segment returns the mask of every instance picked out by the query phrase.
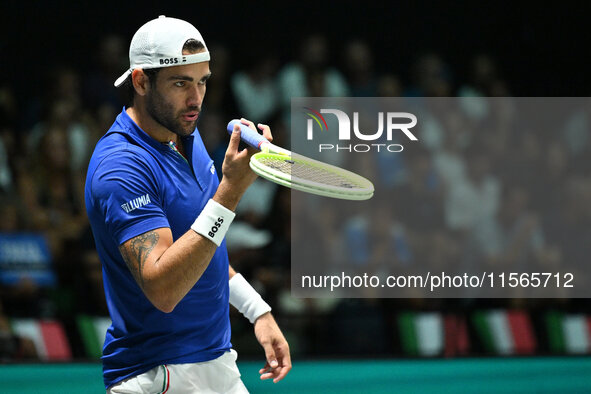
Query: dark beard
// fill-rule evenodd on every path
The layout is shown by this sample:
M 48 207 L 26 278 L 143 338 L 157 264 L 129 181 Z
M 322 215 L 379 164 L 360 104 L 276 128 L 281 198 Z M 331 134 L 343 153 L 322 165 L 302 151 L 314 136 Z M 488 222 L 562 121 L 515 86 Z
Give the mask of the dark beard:
M 165 100 L 163 96 L 154 88 L 152 88 L 146 97 L 146 109 L 150 116 L 158 123 L 180 137 L 184 137 L 192 134 L 196 127 L 197 120 L 185 126 L 186 122 L 181 122 L 181 117 L 174 114 L 174 109 L 171 103 Z M 197 107 L 190 107 L 185 109 L 185 112 L 194 111 L 198 111 L 201 109 Z

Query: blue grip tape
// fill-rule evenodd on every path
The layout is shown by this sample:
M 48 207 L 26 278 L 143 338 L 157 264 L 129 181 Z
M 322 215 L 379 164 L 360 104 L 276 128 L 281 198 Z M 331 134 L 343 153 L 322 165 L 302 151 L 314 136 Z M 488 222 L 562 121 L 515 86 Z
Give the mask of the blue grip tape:
M 242 124 L 239 119 L 234 119 L 228 123 L 227 129 L 230 134 L 232 134 L 235 124 L 239 124 L 241 131 L 241 137 L 242 141 L 255 148 L 260 149 L 261 144 L 268 141 L 267 139 L 250 128 L 246 125 Z

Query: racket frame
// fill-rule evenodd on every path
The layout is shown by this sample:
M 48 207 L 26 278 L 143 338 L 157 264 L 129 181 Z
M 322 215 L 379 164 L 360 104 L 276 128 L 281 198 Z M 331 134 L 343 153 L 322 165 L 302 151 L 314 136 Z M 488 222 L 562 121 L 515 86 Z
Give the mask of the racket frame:
M 329 197 L 351 200 L 366 200 L 372 197 L 374 192 L 374 187 L 371 181 L 357 174 L 339 167 L 297 154 L 273 144 L 261 135 L 236 119 L 229 122 L 227 128 L 228 132 L 232 133 L 234 125 L 238 124 L 241 129 L 241 139 L 252 147 L 261 151 L 252 156 L 249 164 L 251 169 L 261 177 L 284 186 L 309 193 Z M 361 187 L 352 189 L 329 185 L 309 180 L 302 182 L 294 181 L 292 176 L 269 167 L 258 160 L 264 157 L 270 157 L 290 161 L 296 161 L 340 176 Z
M 343 199 L 354 200 L 365 200 L 371 198 L 374 192 L 373 184 L 365 178 L 348 170 L 303 156 L 298 154 L 294 154 L 269 142 L 260 145 L 261 152 L 257 153 L 251 157 L 250 162 L 251 169 L 260 176 L 273 182 L 298 190 L 318 195 Z M 304 163 L 312 167 L 329 172 L 342 177 L 348 180 L 359 187 L 349 190 L 345 188 L 307 180 L 303 183 L 297 181 L 297 177 L 293 177 L 282 172 L 269 167 L 258 160 L 266 157 L 282 160 Z

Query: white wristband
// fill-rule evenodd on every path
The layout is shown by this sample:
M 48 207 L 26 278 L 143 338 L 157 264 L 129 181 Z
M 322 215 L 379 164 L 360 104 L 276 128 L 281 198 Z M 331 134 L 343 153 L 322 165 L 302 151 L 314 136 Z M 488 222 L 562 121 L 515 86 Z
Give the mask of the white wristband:
M 229 227 L 235 216 L 235 213 L 215 201 L 210 199 L 192 225 L 191 229 L 214 242 L 219 247 Z
M 248 318 L 251 323 L 255 323 L 256 319 L 265 313 L 271 311 L 271 307 L 266 303 L 258 293 L 246 280 L 241 274 L 237 273 L 229 280 L 230 298 L 230 304 L 237 308 L 244 316 Z

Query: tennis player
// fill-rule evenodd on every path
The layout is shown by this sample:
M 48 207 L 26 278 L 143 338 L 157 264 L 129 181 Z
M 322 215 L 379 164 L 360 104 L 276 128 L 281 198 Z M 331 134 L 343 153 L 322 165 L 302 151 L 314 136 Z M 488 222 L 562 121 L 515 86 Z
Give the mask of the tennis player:
M 253 323 L 256 337 L 264 349 L 267 364 L 259 371 L 262 379 L 282 380 L 291 369 L 289 347 L 271 313 L 270 308 L 244 278 L 230 267 L 224 237 L 235 215 L 234 211 L 242 195 L 256 177 L 249 167 L 250 150 L 239 151 L 240 130 L 235 126 L 223 163 L 220 182 L 196 125 L 206 91 L 206 83 L 211 74 L 209 67 L 210 54 L 200 33 L 188 22 L 162 16 L 143 25 L 135 34 L 130 45 L 130 68 L 114 83 L 117 87 L 126 85 L 133 93 L 133 104 L 122 111 L 110 129 L 97 144 L 89 164 L 85 190 L 86 207 L 102 263 L 105 293 L 112 321 L 106 335 L 102 358 L 105 385 L 108 393 L 247 393 L 236 365 L 237 355 L 230 342 L 229 304 L 233 305 Z M 269 126 L 257 125 L 264 136 L 271 139 Z M 241 122 L 256 130 L 251 121 Z

